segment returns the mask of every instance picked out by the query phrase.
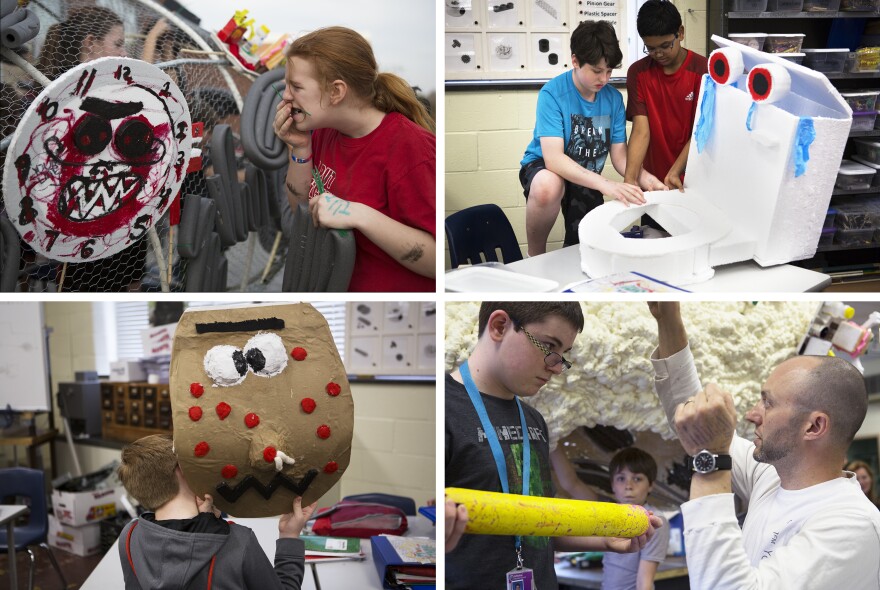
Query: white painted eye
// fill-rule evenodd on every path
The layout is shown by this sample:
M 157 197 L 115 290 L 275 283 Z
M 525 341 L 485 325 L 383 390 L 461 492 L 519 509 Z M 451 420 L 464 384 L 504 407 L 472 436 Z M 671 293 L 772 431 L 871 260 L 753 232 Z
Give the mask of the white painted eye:
M 262 332 L 251 338 L 244 347 L 244 357 L 251 370 L 257 375 L 264 377 L 272 377 L 282 372 L 287 365 L 287 354 L 283 343 L 280 337 L 275 333 Z
M 748 76 L 748 90 L 753 100 L 757 102 L 770 103 L 776 102 L 784 97 L 789 93 L 791 85 L 791 78 L 787 69 L 780 64 L 767 63 L 758 65 L 751 69 Z
M 229 345 L 219 345 L 211 348 L 206 354 L 204 360 L 204 368 L 206 373 L 217 386 L 227 387 L 237 385 L 243 381 L 248 371 L 248 364 L 242 351 L 236 347 Z
M 743 61 L 741 52 L 736 47 L 726 47 L 717 49 L 710 54 L 708 66 L 710 76 L 717 84 L 726 85 L 733 83 L 741 76 L 744 71 Z

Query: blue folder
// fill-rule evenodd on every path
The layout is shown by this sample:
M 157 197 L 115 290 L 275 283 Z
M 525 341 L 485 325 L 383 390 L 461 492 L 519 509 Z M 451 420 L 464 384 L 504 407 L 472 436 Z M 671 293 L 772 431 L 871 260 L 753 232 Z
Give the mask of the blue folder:
M 436 566 L 432 564 L 422 564 L 415 562 L 404 562 L 390 543 L 387 538 L 380 536 L 373 536 L 371 540 L 372 557 L 384 589 L 393 590 L 417 589 L 422 590 L 436 590 L 436 583 L 398 583 L 394 577 L 394 571 L 402 569 L 410 573 L 429 576 L 436 576 Z

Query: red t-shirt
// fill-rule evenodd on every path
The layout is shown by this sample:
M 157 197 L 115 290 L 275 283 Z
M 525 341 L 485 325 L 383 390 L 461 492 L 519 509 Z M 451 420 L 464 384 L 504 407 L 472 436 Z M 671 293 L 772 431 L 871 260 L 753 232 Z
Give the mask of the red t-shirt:
M 708 70 L 707 58 L 688 50 L 686 59 L 675 73 L 667 75 L 651 56 L 646 56 L 630 66 L 627 73 L 627 119 L 631 121 L 638 115 L 647 116 L 650 130 L 650 142 L 643 165 L 644 169 L 663 180 L 691 136 L 694 122 L 702 77 Z
M 379 126 L 368 135 L 360 138 L 348 137 L 333 129 L 317 129 L 312 136 L 314 163 L 322 178 L 325 190 L 344 200 L 362 203 L 405 225 L 423 230 L 435 237 L 436 185 L 436 157 L 435 136 L 396 111 L 386 115 Z M 407 269 L 356 230 L 356 258 L 349 291 L 418 292 L 435 291 L 434 279 L 419 275 Z M 310 186 L 309 199 L 318 193 L 313 179 Z

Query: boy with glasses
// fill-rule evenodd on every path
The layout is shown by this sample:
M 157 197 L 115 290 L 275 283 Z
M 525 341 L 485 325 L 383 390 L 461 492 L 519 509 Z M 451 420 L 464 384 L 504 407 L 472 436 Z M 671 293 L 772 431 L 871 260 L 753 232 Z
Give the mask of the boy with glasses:
M 446 378 L 445 414 L 446 444 L 445 486 L 479 490 L 550 497 L 554 495 L 550 472 L 548 427 L 540 413 L 518 399 L 532 397 L 553 377 L 572 366 L 564 356 L 585 324 L 580 304 L 576 302 L 484 302 L 479 310 L 478 341 L 469 358 Z M 462 535 L 467 516 L 463 508 L 448 501 L 446 508 L 447 553 L 446 566 L 446 588 L 450 590 L 498 588 L 512 588 L 516 580 L 505 575 L 513 571 L 520 555 L 537 588 L 556 588 L 553 550 L 635 552 L 644 547 L 661 521 L 652 515 L 649 531 L 643 536 L 631 539 L 572 537 L 526 537 Z
M 534 135 L 521 161 L 520 180 L 527 201 L 526 228 L 529 256 L 545 253 L 547 240 L 561 208 L 565 227 L 564 247 L 579 243 L 578 228 L 581 219 L 590 211 L 604 202 L 603 195 L 626 203 L 643 204 L 644 200 L 641 187 L 613 181 L 600 175 L 608 156 L 617 172 L 623 175 L 627 168 L 625 112 L 621 93 L 609 84 L 612 70 L 621 66 L 622 54 L 613 26 L 603 21 L 584 21 L 573 31 L 570 42 L 572 70 L 558 75 L 543 86 L 538 96 Z M 636 167 L 636 176 L 645 190 L 662 190 L 664 186 L 657 177 L 644 173 L 639 175 Z
M 645 45 L 644 52 L 648 55 L 630 66 L 627 73 L 627 105 L 626 116 L 632 123 L 624 182 L 637 185 L 640 173 L 644 170 L 661 179 L 667 188 L 682 190 L 685 169 L 702 76 L 707 72 L 707 58 L 681 47 L 685 33 L 680 14 L 675 6 L 669 0 L 647 0 L 637 13 L 637 30 Z M 648 221 L 649 226 L 658 227 L 654 222 Z

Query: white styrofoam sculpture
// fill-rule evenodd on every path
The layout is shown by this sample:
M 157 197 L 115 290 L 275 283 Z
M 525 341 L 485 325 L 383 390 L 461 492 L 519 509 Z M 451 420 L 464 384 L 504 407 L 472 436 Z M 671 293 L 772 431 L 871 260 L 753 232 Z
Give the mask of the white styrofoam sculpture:
M 645 192 L 646 205 L 626 207 L 618 201 L 608 202 L 587 214 L 579 226 L 581 269 L 593 278 L 634 270 L 679 286 L 711 279 L 716 266 L 753 259 L 764 267 L 812 257 L 815 253 L 852 119 L 852 110 L 823 74 L 775 56 L 715 36 L 711 38 L 720 48 L 710 55 L 710 74 L 704 75 L 686 169 L 685 192 L 671 191 Z M 651 216 L 672 235 L 666 239 L 627 239 L 619 234 L 645 213 Z

